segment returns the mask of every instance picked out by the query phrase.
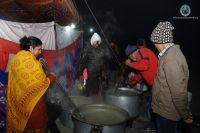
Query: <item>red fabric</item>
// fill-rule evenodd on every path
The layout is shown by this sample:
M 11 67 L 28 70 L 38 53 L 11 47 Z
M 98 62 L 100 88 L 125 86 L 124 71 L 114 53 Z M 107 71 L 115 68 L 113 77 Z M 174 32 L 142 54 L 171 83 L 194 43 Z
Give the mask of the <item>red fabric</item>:
M 22 133 L 47 133 L 48 132 L 47 128 L 40 128 L 42 129 L 32 130 L 26 130 Z
M 50 69 L 54 67 L 55 60 L 56 58 L 58 62 L 59 60 L 59 64 L 62 66 L 64 66 L 64 55 L 66 55 L 70 53 L 72 51 L 73 54 L 75 54 L 75 50 L 78 46 L 79 48 L 81 44 L 80 41 L 81 43 L 81 36 L 82 38 L 81 34 L 72 44 L 67 47 L 64 48 L 59 50 L 43 50 L 42 57 L 43 58 L 46 60 L 47 64 L 47 65 Z
M 5 71 L 6 69 L 6 68 L 8 61 L 9 57 L 9 53 L 0 51 L 0 70 Z
M 50 83 L 51 83 L 55 80 L 55 76 L 51 74 L 47 77 L 50 79 Z
M 135 62 L 131 62 L 131 65 L 130 65 L 133 69 L 138 70 L 141 74 L 146 83 L 150 86 L 154 85 L 153 84 L 155 75 L 157 70 L 158 64 L 158 60 L 154 53 L 150 49 L 146 48 L 141 48 L 139 49 L 143 57 L 143 60 L 140 54 L 138 53 L 140 52 L 137 53 L 136 58 L 137 61 Z
M 0 51 L 7 52 L 8 53 L 12 53 L 16 54 L 20 49 L 20 45 L 14 42 L 1 38 L 0 39 Z
M 134 88 L 136 84 L 141 82 L 142 80 L 141 81 L 142 77 L 140 74 L 136 74 L 138 75 L 133 76 L 128 79 L 128 84 L 132 87 Z
M 6 66 L 8 62 L 9 56 L 10 53 L 14 53 L 14 54 L 18 52 L 20 49 L 20 48 L 19 44 L 16 43 L 11 41 L 5 40 L 7 39 L 0 38 L 0 68 L 3 72 L 4 71 L 6 70 Z
M 25 128 L 25 130 L 29 130 L 38 129 L 45 128 L 47 125 L 48 118 L 47 113 L 46 103 L 45 100 L 44 95 L 38 102 L 34 108 L 29 119 Z
M 135 86 L 135 84 L 140 82 L 142 78 L 142 76 L 139 72 L 139 74 L 137 74 L 133 76 L 131 76 L 128 80 L 129 85 L 133 86 L 131 87 Z
M 140 74 L 136 74 L 135 76 L 130 77 L 130 80 L 138 82 L 142 79 L 142 75 L 139 73 Z

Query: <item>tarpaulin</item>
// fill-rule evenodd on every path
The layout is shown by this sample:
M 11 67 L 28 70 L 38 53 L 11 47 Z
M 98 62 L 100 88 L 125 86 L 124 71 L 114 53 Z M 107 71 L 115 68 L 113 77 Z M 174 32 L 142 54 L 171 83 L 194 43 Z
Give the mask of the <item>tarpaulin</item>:
M 19 44 L 16 43 L 2 38 L 0 38 L 0 70 L 5 71 L 6 69 L 10 54 L 16 54 L 19 50 L 20 49 Z
M 19 40 L 24 36 L 33 36 L 37 37 L 41 39 L 43 43 L 42 47 L 43 49 L 54 50 L 56 49 L 55 40 L 54 22 L 38 23 L 24 23 L 14 22 L 2 20 L 0 18 L 0 38 L 3 38 L 7 40 L 12 41 L 19 44 Z
M 76 72 L 77 62 L 81 47 L 82 47 L 82 34 L 79 34 L 79 37 L 72 43 L 67 47 L 59 50 L 44 50 L 42 56 L 46 61 L 47 62 L 47 66 L 49 67 L 51 71 L 55 72 L 58 78 L 62 80 L 63 85 L 66 89 L 70 89 L 68 90 L 69 92 L 74 83 L 75 79 Z

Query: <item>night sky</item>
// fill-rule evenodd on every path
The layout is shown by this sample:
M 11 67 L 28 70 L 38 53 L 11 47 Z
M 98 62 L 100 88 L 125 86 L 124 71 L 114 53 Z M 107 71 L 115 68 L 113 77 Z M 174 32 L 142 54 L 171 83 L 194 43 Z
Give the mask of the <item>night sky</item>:
M 200 6 L 198 0 L 119 0 L 86 0 L 89 6 L 97 20 L 100 26 L 99 27 L 87 6 L 84 0 L 76 0 L 78 10 L 82 18 L 81 24 L 80 28 L 84 31 L 85 35 L 91 35 L 88 32 L 88 28 L 92 26 L 96 32 L 100 33 L 102 29 L 108 40 L 116 43 L 119 47 L 123 56 L 124 50 L 127 44 L 135 44 L 138 38 L 145 38 L 148 47 L 157 53 L 153 45 L 150 41 L 150 35 L 153 30 L 159 21 L 170 21 L 175 28 L 174 32 L 174 43 L 179 44 L 188 62 L 190 72 L 190 76 L 189 85 L 188 89 L 193 93 L 192 108 L 193 113 L 200 115 L 200 86 L 198 82 L 200 73 L 200 61 L 198 53 L 199 53 L 200 37 L 200 25 L 199 8 Z M 190 6 L 191 12 L 188 17 L 183 17 L 180 12 L 180 9 L 183 4 L 186 4 Z

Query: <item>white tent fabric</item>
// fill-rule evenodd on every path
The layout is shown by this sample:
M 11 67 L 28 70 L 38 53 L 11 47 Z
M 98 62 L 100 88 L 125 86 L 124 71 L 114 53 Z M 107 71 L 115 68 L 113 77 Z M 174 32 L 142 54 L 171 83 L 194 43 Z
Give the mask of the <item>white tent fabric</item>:
M 70 26 L 61 26 L 56 24 L 56 39 L 57 49 L 62 49 L 73 43 L 73 42 L 77 39 L 78 35 L 79 37 L 81 32 L 69 27 Z
M 54 22 L 38 23 L 21 23 L 8 21 L 2 20 L 0 20 L 0 38 L 3 38 L 14 42 L 19 43 L 19 39 L 23 37 L 24 36 L 33 36 L 37 37 L 41 39 L 43 43 L 42 48 L 48 50 L 55 50 L 56 48 L 55 39 Z

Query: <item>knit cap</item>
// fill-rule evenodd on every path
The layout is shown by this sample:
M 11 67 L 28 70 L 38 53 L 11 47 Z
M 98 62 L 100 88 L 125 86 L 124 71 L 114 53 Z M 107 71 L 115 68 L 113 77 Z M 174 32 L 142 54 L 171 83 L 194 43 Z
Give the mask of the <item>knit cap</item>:
M 155 43 L 153 44 L 157 43 L 161 44 L 168 43 L 172 43 L 173 41 L 173 34 L 172 30 L 175 28 L 171 25 L 171 23 L 167 21 L 163 22 L 159 22 L 158 24 L 153 31 L 151 35 L 151 39 L 152 43 Z

